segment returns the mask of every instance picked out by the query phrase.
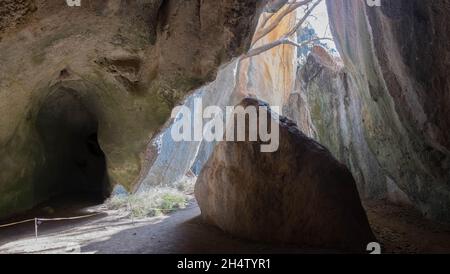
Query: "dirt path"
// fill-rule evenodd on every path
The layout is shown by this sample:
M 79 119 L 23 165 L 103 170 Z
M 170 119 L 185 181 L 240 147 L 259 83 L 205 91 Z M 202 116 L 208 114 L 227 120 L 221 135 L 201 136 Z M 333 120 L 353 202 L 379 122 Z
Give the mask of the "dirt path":
M 291 247 L 267 245 L 236 239 L 214 227 L 204 224 L 199 217 L 200 211 L 196 203 L 192 202 L 187 208 L 176 212 L 168 216 L 149 218 L 141 220 L 131 220 L 124 212 L 116 211 L 107 211 L 102 215 L 80 221 L 67 221 L 55 223 L 44 223 L 39 228 L 40 235 L 36 241 L 34 235 L 34 224 L 29 223 L 12 228 L 2 230 L 0 235 L 0 253 L 65 253 L 70 252 L 95 253 L 234 253 L 311 253 L 324 251 L 299 249 Z M 105 209 L 101 207 L 91 207 L 86 214 Z
M 0 253 L 146 253 L 320 253 L 333 251 L 300 249 L 292 247 L 267 245 L 236 239 L 214 227 L 204 224 L 199 217 L 200 212 L 196 203 L 192 202 L 187 208 L 176 212 L 168 216 L 149 218 L 141 220 L 130 220 L 125 212 L 115 211 L 106 211 L 103 206 L 90 207 L 84 214 L 105 211 L 100 215 L 82 220 L 44 223 L 39 228 L 39 238 L 35 241 L 34 234 L 34 224 L 30 223 L 0 230 Z M 384 252 L 395 253 L 450 252 L 450 227 L 436 224 L 423 219 L 417 212 L 410 208 L 400 207 L 389 205 L 383 202 L 366 203 L 370 221 L 375 233 L 384 247 Z
M 418 211 L 411 207 L 394 205 L 388 203 L 384 201 L 374 201 L 370 202 L 366 202 L 365 206 L 372 229 L 386 252 L 391 253 L 450 253 L 450 225 L 444 225 L 425 219 Z

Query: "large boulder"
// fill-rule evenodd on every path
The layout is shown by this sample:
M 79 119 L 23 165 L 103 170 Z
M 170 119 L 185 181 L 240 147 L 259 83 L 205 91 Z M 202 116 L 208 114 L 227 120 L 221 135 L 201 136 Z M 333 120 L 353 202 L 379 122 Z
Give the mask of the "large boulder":
M 293 122 L 283 117 L 276 120 L 270 110 L 259 115 L 269 115 L 271 123 L 279 123 L 279 149 L 272 153 L 260 153 L 261 142 L 220 142 L 199 176 L 195 189 L 195 194 L 205 221 L 215 225 L 227 232 L 248 239 L 274 243 L 293 244 L 301 246 L 361 251 L 374 239 L 352 175 L 346 167 L 338 162 L 325 147 L 304 135 Z M 262 103 L 254 99 L 245 98 L 240 105 L 245 106 L 258 106 Z

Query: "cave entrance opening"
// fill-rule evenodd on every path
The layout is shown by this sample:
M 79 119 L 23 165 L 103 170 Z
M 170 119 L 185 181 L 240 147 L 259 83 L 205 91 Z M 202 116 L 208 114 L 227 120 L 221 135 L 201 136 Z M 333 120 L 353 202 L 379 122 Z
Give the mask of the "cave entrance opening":
M 49 95 L 39 109 L 36 122 L 37 131 L 42 142 L 45 160 L 40 170 L 33 186 L 35 203 L 43 202 L 40 207 L 46 204 L 55 208 L 93 205 L 102 203 L 110 194 L 110 185 L 106 169 L 106 159 L 98 141 L 98 121 L 97 116 L 90 106 L 88 101 L 75 90 L 67 88 L 59 88 Z

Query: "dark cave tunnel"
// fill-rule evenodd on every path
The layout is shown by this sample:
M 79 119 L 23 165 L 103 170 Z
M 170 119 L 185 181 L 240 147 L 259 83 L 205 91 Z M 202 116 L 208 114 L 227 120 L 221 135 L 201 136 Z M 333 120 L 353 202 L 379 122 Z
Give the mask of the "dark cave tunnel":
M 41 106 L 37 115 L 36 124 L 37 130 L 43 145 L 45 159 L 45 163 L 38 174 L 33 187 L 35 204 L 60 200 L 53 206 L 57 207 L 67 203 L 83 203 L 88 202 L 97 204 L 103 202 L 110 193 L 110 185 L 106 169 L 106 159 L 98 141 L 98 120 L 94 111 L 88 106 L 88 102 L 75 90 L 68 88 L 59 88 L 49 95 Z

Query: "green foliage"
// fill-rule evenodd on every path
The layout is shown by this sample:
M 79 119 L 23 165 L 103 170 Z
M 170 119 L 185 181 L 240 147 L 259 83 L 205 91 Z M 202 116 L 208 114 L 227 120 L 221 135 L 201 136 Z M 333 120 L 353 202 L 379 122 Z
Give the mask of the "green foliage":
M 306 23 L 304 27 L 298 30 L 297 35 L 297 41 L 300 43 L 319 38 L 319 36 L 316 32 L 316 31 L 310 23 Z M 297 58 L 303 63 L 305 62 L 312 49 L 314 45 L 319 45 L 328 50 L 330 53 L 335 54 L 336 50 L 329 47 L 327 44 L 320 41 L 317 41 L 310 44 L 306 45 L 301 48 L 298 49 L 298 54 Z
M 154 188 L 142 193 L 133 194 L 128 196 L 124 195 L 115 196 L 109 199 L 105 203 L 108 209 L 115 210 L 123 210 L 129 212 L 132 217 L 137 218 L 141 218 L 157 216 L 167 214 L 175 210 L 185 208 L 189 197 L 183 193 L 171 188 Z

